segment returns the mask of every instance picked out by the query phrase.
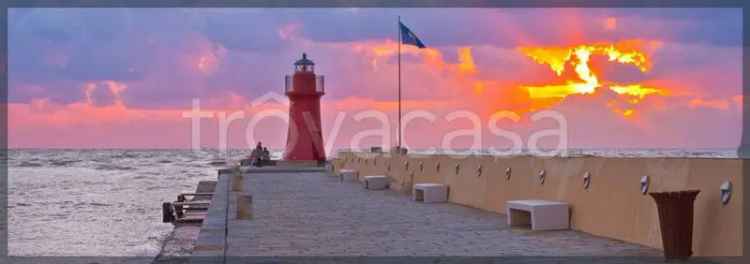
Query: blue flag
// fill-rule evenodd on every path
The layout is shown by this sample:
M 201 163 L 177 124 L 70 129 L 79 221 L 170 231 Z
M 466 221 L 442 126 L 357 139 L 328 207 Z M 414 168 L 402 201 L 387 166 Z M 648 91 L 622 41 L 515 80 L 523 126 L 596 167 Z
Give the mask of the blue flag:
M 421 41 L 410 29 L 406 27 L 403 23 L 399 22 L 401 37 L 402 43 L 404 44 L 408 44 L 416 46 L 419 48 L 424 48 L 426 47 Z

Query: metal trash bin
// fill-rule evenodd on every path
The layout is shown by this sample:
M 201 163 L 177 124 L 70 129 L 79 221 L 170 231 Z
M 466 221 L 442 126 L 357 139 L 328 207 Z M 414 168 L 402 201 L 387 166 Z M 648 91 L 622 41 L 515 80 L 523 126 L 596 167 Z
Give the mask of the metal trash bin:
M 687 260 L 692 254 L 692 237 L 693 231 L 694 201 L 700 190 L 688 190 L 686 191 L 666 192 L 650 193 L 650 195 L 655 201 L 657 205 L 665 258 L 668 260 L 676 259 L 681 260 Z

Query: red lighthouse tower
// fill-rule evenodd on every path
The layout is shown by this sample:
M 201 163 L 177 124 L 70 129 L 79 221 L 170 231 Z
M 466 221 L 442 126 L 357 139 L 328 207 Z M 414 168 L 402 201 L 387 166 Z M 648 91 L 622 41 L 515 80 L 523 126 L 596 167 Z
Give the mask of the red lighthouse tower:
M 314 63 L 303 53 L 301 59 L 294 63 L 295 71 L 293 76 L 286 76 L 285 85 L 285 92 L 288 97 L 290 102 L 289 117 L 289 124 L 286 147 L 284 155 L 284 160 L 304 161 L 322 161 L 326 160 L 321 128 L 320 103 L 320 99 L 324 94 L 324 76 L 320 75 L 316 76 L 314 72 Z

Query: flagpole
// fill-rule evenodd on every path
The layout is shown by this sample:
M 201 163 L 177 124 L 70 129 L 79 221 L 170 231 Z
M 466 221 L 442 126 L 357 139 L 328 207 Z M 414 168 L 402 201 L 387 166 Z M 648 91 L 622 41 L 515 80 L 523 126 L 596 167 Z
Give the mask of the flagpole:
M 400 153 L 402 138 L 401 121 L 401 95 L 402 97 L 401 90 L 401 46 L 402 38 L 400 22 L 400 16 L 398 16 L 398 21 L 397 25 L 398 29 L 398 82 L 398 148 Z

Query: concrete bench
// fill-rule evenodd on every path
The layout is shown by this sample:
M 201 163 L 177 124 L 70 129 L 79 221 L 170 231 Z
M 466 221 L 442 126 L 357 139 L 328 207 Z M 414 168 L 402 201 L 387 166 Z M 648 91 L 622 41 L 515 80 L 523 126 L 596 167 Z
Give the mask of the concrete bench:
M 359 174 L 358 171 L 350 169 L 342 169 L 340 170 L 339 171 L 339 176 L 341 181 L 344 181 L 344 179 L 349 178 L 353 180 L 357 180 L 359 178 Z
M 420 183 L 414 185 L 413 197 L 412 197 L 414 201 L 418 201 L 427 203 L 442 202 L 447 202 L 447 186 L 443 184 L 431 183 Z
M 365 188 L 365 189 L 374 190 L 382 190 L 387 188 L 389 180 L 386 176 L 378 175 L 374 176 L 365 176 L 364 179 L 363 184 Z
M 513 201 L 508 201 L 506 204 L 508 223 L 511 226 L 530 226 L 532 230 L 554 230 L 569 229 L 569 205 L 563 202 L 540 200 L 517 200 Z

